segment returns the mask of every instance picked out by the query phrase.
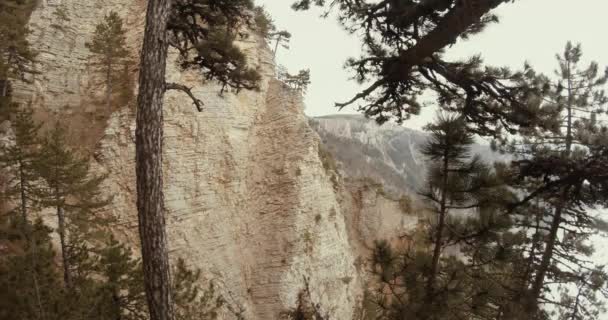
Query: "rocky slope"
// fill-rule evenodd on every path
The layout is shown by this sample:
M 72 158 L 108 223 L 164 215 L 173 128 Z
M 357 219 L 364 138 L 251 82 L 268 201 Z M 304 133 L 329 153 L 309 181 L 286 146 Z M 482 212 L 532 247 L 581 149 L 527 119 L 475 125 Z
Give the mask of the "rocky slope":
M 194 73 L 182 72 L 171 62 L 168 66 L 168 81 L 186 84 L 205 102 L 204 112 L 196 112 L 187 96 L 171 92 L 166 96 L 164 155 L 165 201 L 171 257 L 183 257 L 190 265 L 201 268 L 207 278 L 217 281 L 224 296 L 232 303 L 244 307 L 246 319 L 276 319 L 281 311 L 294 306 L 305 281 L 309 282 L 313 301 L 333 319 L 351 319 L 360 302 L 363 281 L 358 262 L 367 254 L 365 247 L 382 232 L 382 238 L 400 232 L 409 224 L 398 204 L 363 185 L 346 186 L 338 175 L 324 164 L 319 138 L 304 115 L 301 97 L 275 79 L 273 58 L 263 40 L 253 35 L 240 43 L 253 65 L 264 75 L 260 90 L 218 95 L 219 87 Z M 19 84 L 14 87 L 18 101 L 32 104 L 39 119 L 51 127 L 59 119 L 70 128 L 73 143 L 92 151 L 95 171 L 109 175 L 103 189 L 113 200 L 107 211 L 119 221 L 112 229 L 118 236 L 137 247 L 138 243 L 135 203 L 134 150 L 134 112 L 126 106 L 116 106 L 114 111 L 105 110 L 99 100 L 103 93 L 97 74 L 89 66 L 89 54 L 84 43 L 90 39 L 96 23 L 110 10 L 117 11 L 126 21 L 132 56 L 136 57 L 143 28 L 144 2 L 139 0 L 108 0 L 94 1 L 62 0 L 42 0 L 31 19 L 31 41 L 38 52 L 38 74 L 32 77 L 33 84 Z M 68 19 L 62 19 L 55 13 L 62 11 Z M 378 207 L 386 210 L 381 217 Z
M 340 165 L 340 170 L 343 176 L 358 179 L 369 178 L 384 186 L 386 191 L 397 195 L 412 194 L 423 188 L 428 162 L 420 151 L 420 147 L 424 144 L 428 137 L 426 133 L 406 128 L 389 122 L 379 127 L 375 122 L 360 115 L 331 115 L 310 119 L 311 125 L 320 136 L 323 143 L 334 156 Z M 487 145 L 474 144 L 471 150 L 471 154 L 477 154 L 487 161 L 501 160 L 502 156 L 492 152 Z

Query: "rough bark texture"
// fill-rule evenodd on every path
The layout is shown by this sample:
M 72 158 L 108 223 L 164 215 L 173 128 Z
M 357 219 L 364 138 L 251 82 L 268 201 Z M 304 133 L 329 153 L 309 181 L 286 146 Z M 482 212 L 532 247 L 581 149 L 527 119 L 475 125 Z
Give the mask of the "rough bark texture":
M 545 251 L 543 253 L 542 259 L 539 268 L 538 272 L 534 280 L 531 292 L 534 299 L 529 300 L 531 301 L 529 302 L 534 304 L 527 307 L 533 310 L 536 306 L 539 297 L 544 286 L 544 280 L 552 259 L 556 241 L 557 235 L 561 221 L 561 217 L 563 206 L 561 204 L 556 207 L 553 219 L 548 237 L 548 240 Z
M 0 80 L 0 97 L 6 97 L 8 92 L 7 93 L 8 84 L 8 80 Z
M 398 64 L 399 68 L 394 74 L 396 76 L 407 76 L 411 67 L 418 64 L 421 64 L 424 59 L 431 56 L 447 46 L 455 43 L 459 36 L 467 30 L 474 24 L 480 21 L 482 17 L 503 2 L 499 0 L 465 0 L 460 3 L 445 16 L 437 27 L 428 34 L 423 37 L 416 45 L 403 52 L 399 57 L 400 64 Z M 421 11 L 425 7 L 420 7 Z
M 141 63 L 139 79 L 139 93 L 137 103 L 136 130 L 136 162 L 137 204 L 146 295 L 151 320 L 173 320 L 172 305 L 170 287 L 170 273 L 165 224 L 163 197 L 162 162 L 163 114 L 163 101 L 165 90 L 165 73 L 168 44 L 166 30 L 171 4 L 171 0 L 150 0 L 148 3 L 143 45 L 141 53 Z
M 23 167 L 23 161 L 20 159 L 18 163 L 19 169 L 20 188 L 21 208 L 22 221 L 23 231 L 27 239 L 28 236 L 26 228 L 27 226 L 27 200 L 25 188 L 25 181 Z
M 442 186 L 441 197 L 438 224 L 436 229 L 435 240 L 431 270 L 427 284 L 427 299 L 429 302 L 433 299 L 435 284 L 439 266 L 439 262 L 441 254 L 442 244 L 443 246 L 442 240 L 443 230 L 445 226 L 445 221 L 447 213 L 446 205 L 447 201 L 448 169 L 449 171 L 448 156 L 448 152 L 447 149 L 444 153 L 443 166 L 443 174 L 444 174 Z
M 66 235 L 65 224 L 65 217 L 63 209 L 61 207 L 57 207 L 58 231 L 61 249 L 62 259 L 62 263 L 64 280 L 64 284 L 66 288 L 72 288 L 72 279 L 68 260 L 67 249 Z
M 108 112 L 112 112 L 111 98 L 112 92 L 112 64 L 109 60 L 106 67 L 106 104 Z

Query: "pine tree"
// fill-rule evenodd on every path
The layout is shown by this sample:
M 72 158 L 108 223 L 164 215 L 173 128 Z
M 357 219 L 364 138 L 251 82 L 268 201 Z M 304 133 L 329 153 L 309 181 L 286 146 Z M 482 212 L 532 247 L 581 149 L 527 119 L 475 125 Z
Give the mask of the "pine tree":
M 384 242 L 377 243 L 372 259 L 373 271 L 380 284 L 376 291 L 375 297 L 379 310 L 379 319 L 497 319 L 499 306 L 509 299 L 508 291 L 504 289 L 504 284 L 511 281 L 512 266 L 508 262 L 518 253 L 512 249 L 521 241 L 509 232 L 512 227 L 511 219 L 505 214 L 504 205 L 513 199 L 502 178 L 503 171 L 498 164 L 494 169 L 469 153 L 474 136 L 468 132 L 461 117 L 449 116 L 440 116 L 436 122 L 426 128 L 432 132 L 429 141 L 422 147 L 422 153 L 432 161 L 427 180 L 428 186 L 421 194 L 428 202 L 434 215 L 428 228 L 428 243 L 420 241 L 421 235 L 405 248 L 396 250 Z M 460 252 L 460 257 L 446 252 L 447 248 Z
M 467 38 L 483 31 L 486 26 L 498 21 L 495 12 L 502 4 L 512 2 L 507 0 L 489 0 L 369 1 L 340 0 L 336 1 L 314 0 L 298 0 L 293 7 L 298 10 L 308 10 L 311 5 L 328 6 L 337 11 L 340 21 L 349 32 L 361 34 L 364 49 L 361 57 L 349 59 L 345 65 L 355 73 L 355 80 L 361 83 L 371 83 L 350 100 L 335 105 L 340 108 L 360 102 L 359 111 L 381 123 L 391 120 L 401 122 L 419 113 L 423 105 L 420 101 L 421 95 L 428 89 L 437 94 L 437 103 L 444 111 L 459 112 L 466 120 L 466 125 L 477 134 L 496 136 L 506 132 L 515 133 L 519 127 L 532 127 L 542 125 L 544 113 L 537 109 L 537 104 L 529 104 L 530 100 L 543 89 L 530 80 L 534 76 L 526 65 L 522 71 L 515 72 L 503 67 L 484 66 L 481 55 L 451 62 L 445 57 L 444 51 L 458 40 Z
M 173 299 L 175 306 L 175 320 L 188 320 L 207 319 L 211 320 L 218 319 L 222 314 L 229 313 L 236 319 L 243 320 L 243 312 L 242 308 L 231 304 L 221 295 L 217 291 L 217 287 L 211 280 L 206 288 L 200 285 L 202 273 L 199 269 L 191 269 L 187 267 L 184 260 L 180 258 L 173 268 L 172 275 L 172 285 Z
M 188 87 L 178 84 L 166 83 L 165 74 L 168 46 L 172 46 L 179 50 L 181 67 L 185 69 L 197 69 L 208 79 L 218 80 L 221 84 L 237 89 L 255 89 L 261 76 L 256 71 L 247 67 L 245 56 L 233 43 L 242 23 L 250 20 L 245 11 L 254 8 L 250 0 L 150 0 L 147 6 L 145 31 L 141 53 L 136 123 L 136 157 L 137 203 L 144 275 L 148 305 L 151 320 L 170 320 L 174 318 L 170 280 L 170 274 L 165 225 L 162 174 L 163 98 L 166 90 L 181 90 L 192 98 L 198 110 L 202 111 L 202 101 L 195 97 Z
M 284 30 L 279 30 L 281 31 L 276 31 L 269 34 L 269 41 L 274 42 L 273 55 L 276 59 L 276 55 L 279 47 L 280 46 L 286 49 L 289 49 L 289 43 L 291 39 L 292 35 L 288 31 Z
M 123 27 L 123 22 L 116 12 L 113 11 L 104 17 L 104 20 L 97 25 L 92 40 L 86 46 L 94 55 L 95 60 L 94 64 L 104 75 L 104 80 L 106 88 L 106 95 L 105 100 L 108 111 L 112 111 L 112 101 L 113 87 L 117 80 L 117 75 L 125 65 L 129 53 L 126 46 L 126 31 Z
M 21 230 L 21 223 L 15 223 L 14 219 L 8 219 L 2 215 L 0 223 L 0 242 L 4 250 L 0 258 L 0 319 L 4 320 L 21 319 L 57 320 L 62 319 L 58 313 L 56 307 L 60 302 L 60 278 L 55 268 L 54 261 L 54 253 L 49 235 L 51 230 L 43 225 L 39 219 L 28 226 L 29 233 L 27 242 L 23 236 Z
M 562 56 L 558 56 L 559 67 L 557 80 L 544 79 L 550 89 L 542 107 L 553 111 L 554 117 L 549 126 L 553 128 L 552 132 L 522 131 L 523 137 L 506 144 L 505 150 L 517 156 L 515 165 L 519 172 L 518 187 L 528 193 L 516 206 L 527 205 L 534 200 L 540 212 L 539 223 L 533 224 L 524 217 L 520 223 L 523 229 L 533 230 L 534 238 L 528 255 L 531 278 L 520 295 L 526 299 L 526 312 L 531 313 L 542 312 L 538 305 L 548 302 L 555 302 L 545 293 L 552 289 L 549 284 L 581 283 L 578 269 L 593 272 L 596 280 L 602 278 L 606 281 L 608 277 L 603 270 L 594 267 L 583 258 L 592 254 L 592 248 L 587 242 L 593 231 L 594 220 L 589 213 L 589 208 L 605 206 L 608 177 L 608 129 L 598 121 L 596 115 L 602 112 L 607 100 L 602 89 L 608 78 L 608 70 L 600 74 L 597 63 L 593 62 L 587 67 L 580 67 L 581 48 L 568 43 Z
M 100 258 L 96 264 L 98 273 L 102 278 L 98 291 L 99 302 L 97 306 L 98 313 L 102 319 L 118 319 L 131 320 L 146 319 L 146 307 L 142 268 L 140 260 L 134 259 L 130 249 L 117 241 L 114 237 L 111 237 L 105 245 L 99 252 Z
M 286 84 L 291 88 L 302 93 L 306 93 L 308 86 L 311 83 L 310 78 L 310 72 L 309 68 L 304 70 L 299 70 L 298 74 L 292 75 L 286 71 L 278 73 L 278 79 L 282 81 Z
M 40 160 L 36 165 L 45 182 L 45 187 L 40 193 L 42 205 L 56 209 L 57 225 L 57 232 L 59 236 L 64 276 L 64 283 L 67 288 L 72 287 L 73 270 L 74 266 L 71 262 L 76 258 L 80 243 L 70 242 L 68 231 L 72 228 L 85 234 L 88 229 L 105 222 L 103 217 L 98 216 L 96 211 L 108 203 L 109 199 L 103 199 L 101 195 L 100 184 L 105 177 L 90 175 L 88 162 L 86 158 L 76 155 L 74 151 L 65 144 L 65 132 L 58 124 L 43 141 Z M 75 237 L 80 235 L 72 233 Z
M 27 107 L 16 110 L 12 124 L 15 139 L 14 144 L 5 146 L 0 151 L 0 168 L 6 168 L 9 178 L 5 192 L 5 196 L 19 204 L 15 211 L 19 213 L 24 234 L 28 234 L 24 227 L 28 225 L 28 219 L 31 218 L 29 212 L 38 202 L 37 194 L 39 189 L 38 184 L 41 178 L 36 169 L 36 164 L 40 157 L 39 152 L 40 141 L 39 143 L 38 133 L 40 126 L 35 123 L 33 119 L 33 109 Z
M 276 26 L 272 18 L 263 6 L 257 6 L 253 9 L 254 13 L 255 26 L 257 27 L 257 30 L 262 37 L 268 40 L 271 33 L 276 31 Z
M 0 108 L 3 109 L 9 105 L 8 97 L 10 96 L 10 79 L 17 79 L 25 80 L 25 74 L 33 72 L 32 65 L 35 58 L 35 53 L 30 47 L 27 37 L 29 33 L 27 26 L 30 14 L 33 10 L 36 4 L 36 0 L 2 0 L 0 3 Z

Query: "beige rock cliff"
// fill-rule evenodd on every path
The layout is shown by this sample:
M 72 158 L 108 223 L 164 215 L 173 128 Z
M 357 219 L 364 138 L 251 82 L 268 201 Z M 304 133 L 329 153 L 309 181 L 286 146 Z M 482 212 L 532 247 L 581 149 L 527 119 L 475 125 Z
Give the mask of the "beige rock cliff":
M 374 209 L 368 202 L 363 208 L 346 195 L 341 180 L 325 169 L 319 155 L 319 137 L 309 126 L 300 94 L 291 90 L 275 79 L 272 56 L 263 40 L 253 35 L 241 43 L 253 66 L 257 66 L 264 76 L 260 91 L 226 92 L 220 96 L 220 88 L 215 83 L 205 83 L 196 73 L 182 72 L 171 62 L 168 67 L 168 80 L 193 86 L 193 92 L 205 102 L 204 112 L 197 112 L 187 96 L 174 92 L 168 92 L 165 105 L 164 176 L 169 242 L 172 257 L 182 257 L 191 265 L 202 269 L 207 278 L 217 280 L 225 296 L 233 303 L 244 307 L 247 319 L 276 319 L 280 311 L 294 306 L 306 279 L 310 284 L 312 300 L 333 319 L 352 319 L 361 299 L 363 278 L 355 266 L 358 258 L 365 254 L 359 243 L 369 243 L 380 232 L 399 232 L 406 223 L 386 225 L 377 216 L 383 211 L 400 212 L 397 205 L 385 199 L 383 210 Z M 126 20 L 135 58 L 143 25 L 144 4 L 137 0 L 84 1 L 80 0 L 43 0 L 31 17 L 32 43 L 40 53 L 38 66 L 41 74 L 33 77 L 34 83 L 15 86 L 20 101 L 31 101 L 40 118 L 68 120 L 75 142 L 94 149 L 94 169 L 109 175 L 103 189 L 114 198 L 107 211 L 119 221 L 113 230 L 136 247 L 138 241 L 135 203 L 134 150 L 134 117 L 128 107 L 122 107 L 104 118 L 99 116 L 103 107 L 98 101 L 103 91 L 98 78 L 87 65 L 89 53 L 85 46 L 98 20 L 111 10 L 119 12 Z M 68 20 L 59 19 L 55 13 L 60 8 L 67 13 Z M 356 217 L 346 216 L 358 208 Z

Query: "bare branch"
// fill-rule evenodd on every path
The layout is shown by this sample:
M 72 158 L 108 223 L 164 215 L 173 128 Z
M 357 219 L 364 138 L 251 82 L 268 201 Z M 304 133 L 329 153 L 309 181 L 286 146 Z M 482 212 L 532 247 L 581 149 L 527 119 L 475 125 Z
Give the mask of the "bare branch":
M 187 94 L 192 100 L 194 104 L 199 112 L 202 112 L 204 104 L 202 101 L 195 97 L 191 90 L 193 88 L 190 88 L 184 85 L 173 83 L 166 83 L 165 88 L 167 90 L 174 90 L 181 91 Z

